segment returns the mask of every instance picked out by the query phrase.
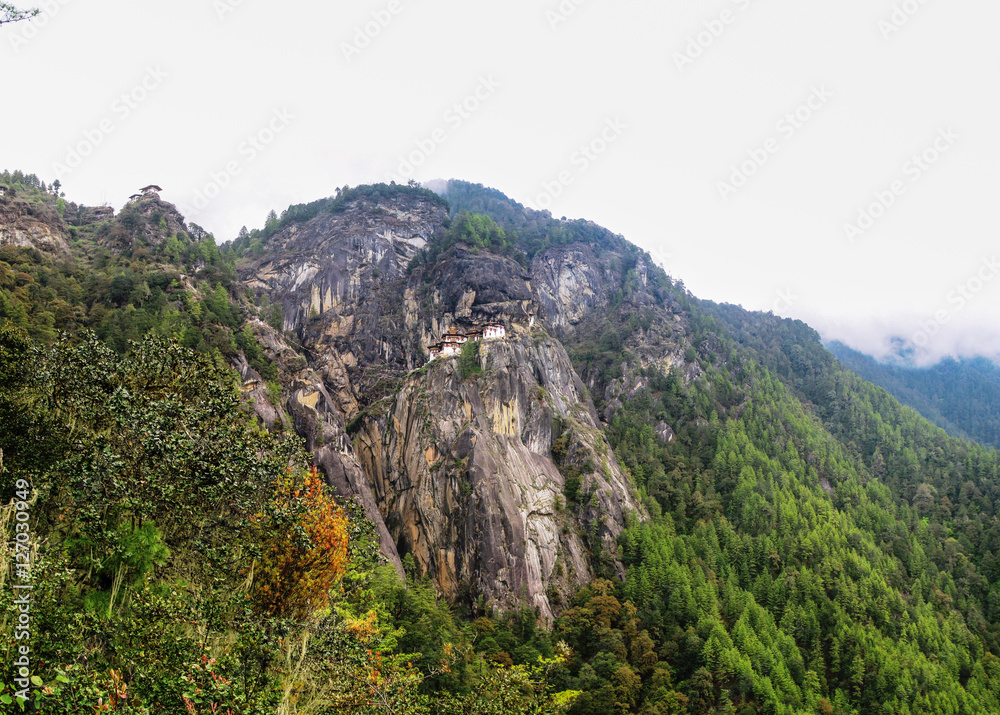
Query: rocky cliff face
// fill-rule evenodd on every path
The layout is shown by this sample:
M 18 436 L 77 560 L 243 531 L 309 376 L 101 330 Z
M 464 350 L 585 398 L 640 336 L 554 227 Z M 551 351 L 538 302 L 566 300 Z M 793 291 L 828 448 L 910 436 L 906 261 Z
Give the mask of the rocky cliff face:
M 578 347 L 603 341 L 606 327 L 625 328 L 629 335 L 621 342 L 620 353 L 628 355 L 610 370 L 588 365 L 582 376 L 593 397 L 601 402 L 600 418 L 607 424 L 622 405 L 649 385 L 648 371 L 676 372 L 687 382 L 700 377 L 701 371 L 696 362 L 689 360 L 686 353 L 690 345 L 686 337 L 687 330 L 680 307 L 660 291 L 649 285 L 647 259 L 631 257 L 634 265 L 625 257 L 612 253 L 599 256 L 592 245 L 577 243 L 549 249 L 535 256 L 531 264 L 531 280 L 536 289 L 540 315 L 544 322 L 568 347 Z M 626 325 L 636 313 L 646 317 L 640 325 Z M 621 298 L 626 291 L 629 298 Z M 608 378 L 609 372 L 617 376 Z
M 331 341 L 376 331 L 379 326 L 363 324 L 398 314 L 401 306 L 398 295 L 391 305 L 380 303 L 384 286 L 398 281 L 404 277 L 408 263 L 440 227 L 447 215 L 443 206 L 391 198 L 377 204 L 361 200 L 337 213 L 323 213 L 304 224 L 293 224 L 272 239 L 266 255 L 252 264 L 244 273 L 248 286 L 257 293 L 265 292 L 284 309 L 284 330 L 294 331 L 313 340 Z M 411 355 L 383 351 L 382 360 L 404 364 Z M 397 325 L 388 327 L 392 334 Z
M 611 298 L 620 287 L 620 277 L 607 261 L 599 261 L 590 246 L 574 244 L 548 250 L 534 258 L 531 265 L 531 276 L 537 288 L 539 304 L 543 315 L 555 334 L 561 336 L 571 335 L 582 321 L 594 312 L 607 312 L 610 308 Z
M 71 254 L 70 239 L 79 237 L 81 228 L 85 235 L 93 235 L 102 246 L 114 252 L 124 252 L 140 246 L 158 246 L 170 237 L 189 232 L 189 228 L 175 206 L 162 200 L 155 193 L 127 204 L 117 216 L 110 206 L 90 207 L 73 203 L 60 202 L 58 210 L 51 204 L 25 198 L 23 194 L 8 193 L 0 196 L 0 244 L 35 248 L 55 257 L 67 257 Z
M 612 554 L 627 511 L 638 511 L 626 476 L 621 472 L 599 428 L 592 404 L 561 345 L 538 330 L 480 344 L 478 361 L 481 371 L 464 375 L 458 359 L 439 359 L 408 376 L 385 412 L 366 416 L 353 443 L 366 474 L 371 478 L 381 514 L 401 554 L 411 553 L 422 572 L 433 574 L 441 591 L 452 599 L 469 594 L 482 595 L 491 604 L 505 609 L 527 601 L 549 620 L 568 595 L 593 578 L 588 551 L 596 546 Z M 553 460 L 554 430 L 572 433 L 573 464 L 589 463 L 576 503 L 566 504 L 564 477 Z
M 567 594 L 593 577 L 594 553 L 603 554 L 606 568 L 614 570 L 615 541 L 629 511 L 641 514 L 628 480 L 605 441 L 593 403 L 560 342 L 549 336 L 578 320 L 574 290 L 593 292 L 592 311 L 607 301 L 603 272 L 582 256 L 569 263 L 560 256 L 527 268 L 515 259 L 457 245 L 428 265 L 417 255 L 445 225 L 447 211 L 439 202 L 394 195 L 374 202 L 361 199 L 302 223 L 289 225 L 272 238 L 262 256 L 240 269 L 240 276 L 261 302 L 281 306 L 283 332 L 258 321 L 252 327 L 278 363 L 287 395 L 283 405 L 332 485 L 360 499 L 379 530 L 382 550 L 397 563 L 410 553 L 420 572 L 432 576 L 442 593 L 454 599 L 483 597 L 504 608 L 527 602 L 548 619 L 559 610 Z M 428 347 L 450 329 L 469 329 L 489 321 L 500 321 L 509 329 L 507 340 L 479 342 L 478 372 L 462 371 L 457 358 L 441 358 L 427 365 Z M 564 472 L 573 474 L 575 502 L 566 500 Z M 279 418 L 261 408 L 261 418 L 272 424 Z
M 65 255 L 69 254 L 68 236 L 59 217 L 45 205 L 21 200 L 13 196 L 8 195 L 0 197 L 0 245 L 12 245 L 20 247 L 32 247 L 52 255 Z

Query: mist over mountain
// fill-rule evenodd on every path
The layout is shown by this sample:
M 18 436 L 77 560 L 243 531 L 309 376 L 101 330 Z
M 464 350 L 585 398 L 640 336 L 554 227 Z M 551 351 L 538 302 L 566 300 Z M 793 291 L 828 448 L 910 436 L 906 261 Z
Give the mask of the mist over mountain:
M 969 360 L 984 358 L 993 362 L 1000 362 L 1000 331 L 990 313 L 996 303 L 985 292 L 972 301 L 948 303 L 942 295 L 940 306 L 931 305 L 926 312 L 884 312 L 875 302 L 866 308 L 855 308 L 850 318 L 837 318 L 797 306 L 795 313 L 819 331 L 827 343 L 838 342 L 884 363 L 917 368 L 929 368 L 947 360 Z
M 971 439 L 989 446 L 1000 447 L 1000 366 L 984 358 L 965 360 L 946 359 L 934 366 L 921 368 L 904 363 L 881 362 L 834 341 L 827 346 L 843 364 L 865 379 L 884 388 L 903 403 L 913 408 L 954 436 Z

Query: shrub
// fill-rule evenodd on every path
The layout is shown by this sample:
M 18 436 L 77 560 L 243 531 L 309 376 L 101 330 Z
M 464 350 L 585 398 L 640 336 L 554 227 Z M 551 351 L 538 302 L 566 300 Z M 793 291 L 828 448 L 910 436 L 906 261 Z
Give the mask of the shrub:
M 469 341 L 463 344 L 458 361 L 458 370 L 460 379 L 464 380 L 477 373 L 481 372 L 480 361 L 480 341 Z
M 344 573 L 347 557 L 348 535 L 348 519 L 329 494 L 314 466 L 297 486 L 290 475 L 280 483 L 265 513 L 253 518 L 260 526 L 261 557 L 256 577 L 256 598 L 259 608 L 273 615 L 304 619 L 327 605 L 331 587 Z

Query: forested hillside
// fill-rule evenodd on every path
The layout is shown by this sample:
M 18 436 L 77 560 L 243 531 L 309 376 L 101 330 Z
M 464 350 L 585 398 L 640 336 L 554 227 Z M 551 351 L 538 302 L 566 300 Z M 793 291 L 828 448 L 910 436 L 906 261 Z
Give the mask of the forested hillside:
M 153 194 L 127 204 L 116 216 L 109 207 L 89 208 L 68 202 L 33 175 L 0 172 L 0 183 L 10 188 L 0 199 L 0 217 L 3 221 L 0 245 L 0 318 L 24 330 L 37 342 L 49 343 L 62 332 L 74 337 L 89 329 L 119 354 L 127 351 L 129 342 L 150 333 L 169 338 L 203 353 L 231 356 L 241 349 L 249 349 L 259 363 L 254 342 L 239 332 L 244 317 L 232 300 L 242 292 L 234 283 L 233 263 L 220 252 L 213 236 L 197 225 L 185 223 L 175 207 Z M 275 375 L 260 362 L 263 371 Z
M 636 254 L 622 266 L 622 293 L 611 296 L 609 316 L 595 316 L 561 337 L 594 392 L 598 410 L 610 406 L 608 432 L 616 451 L 629 467 L 654 518 L 622 536 L 622 551 L 631 568 L 617 597 L 634 605 L 661 663 L 669 664 L 669 682 L 652 663 L 639 672 L 609 632 L 605 639 L 568 640 L 584 658 L 580 673 L 592 678 L 574 712 L 607 712 L 621 701 L 622 666 L 639 675 L 633 697 L 651 712 L 951 712 L 998 712 L 998 562 L 1000 461 L 995 451 L 950 437 L 882 391 L 843 369 L 805 324 L 698 301 Z M 656 301 L 688 319 L 686 338 L 697 353 L 700 376 L 690 380 L 679 370 L 661 371 L 650 365 L 650 347 L 676 329 L 676 321 L 658 319 Z M 474 187 L 446 193 L 458 211 Z M 479 204 L 488 211 L 497 194 L 485 190 Z M 508 202 L 497 220 L 509 212 L 533 213 Z M 667 442 L 656 426 L 667 424 L 672 434 Z M 556 627 L 566 628 L 575 613 L 571 610 Z M 517 219 L 510 226 L 530 226 L 531 220 Z
M 925 368 L 881 363 L 840 343 L 829 344 L 830 351 L 847 367 L 864 379 L 882 387 L 903 403 L 913 408 L 954 436 L 970 439 L 989 446 L 1000 447 L 1000 367 L 985 358 L 958 360 L 949 358 L 934 366 Z
M 18 184 L 20 235 L 31 221 L 53 227 L 44 246 L 0 247 L 4 320 L 0 333 L 0 483 L 5 527 L 13 540 L 19 512 L 30 514 L 32 690 L 46 712 L 332 713 L 837 714 L 1000 713 L 1000 458 L 995 450 L 955 438 L 839 364 L 808 325 L 697 299 L 625 239 L 586 221 L 563 221 L 523 207 L 494 190 L 453 180 L 441 199 L 417 187 L 367 186 L 284 212 L 223 251 L 151 202 L 129 228 L 117 217 L 70 229 L 51 190 Z M 508 322 L 512 338 L 425 364 L 427 344 L 453 324 L 487 318 Z M 240 355 L 271 371 L 277 408 L 291 415 L 268 426 L 248 392 Z M 17 554 L 3 551 L 4 663 L 15 661 Z M 12 705 L 19 673 L 9 669 L 0 701 Z M 485 555 L 472 548 L 484 532 L 497 542 Z M 138 338 L 122 345 L 114 325 Z M 331 262 L 311 271 L 318 254 Z

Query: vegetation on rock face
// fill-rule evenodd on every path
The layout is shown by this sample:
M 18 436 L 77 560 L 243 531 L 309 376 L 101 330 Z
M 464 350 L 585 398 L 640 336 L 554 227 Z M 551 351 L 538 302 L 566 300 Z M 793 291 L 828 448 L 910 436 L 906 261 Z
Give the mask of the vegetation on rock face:
M 481 372 L 480 361 L 480 341 L 476 340 L 472 340 L 463 344 L 459 354 L 457 367 L 459 374 L 462 379 L 466 379 L 477 373 Z
M 82 711 L 231 713 L 320 712 L 489 712 L 495 697 L 511 712 L 558 712 L 559 708 L 545 686 L 546 671 L 557 662 L 505 668 L 490 664 L 472 650 L 473 628 L 458 623 L 425 583 L 400 584 L 391 568 L 380 562 L 372 529 L 351 502 L 336 505 L 295 441 L 261 432 L 241 406 L 230 371 L 194 351 L 150 337 L 120 357 L 93 336 L 34 345 L 23 331 L 7 324 L 0 329 L 0 495 L 5 536 L 0 583 L 12 583 L 16 557 L 5 544 L 13 539 L 19 500 L 30 514 L 31 573 L 31 674 L 41 682 L 31 691 L 43 711 L 76 715 Z M 12 664 L 18 657 L 16 592 L 4 586 L 0 599 L 3 663 Z M 3 672 L 5 704 L 13 697 L 15 672 Z
M 212 236 L 193 224 L 168 234 L 163 231 L 164 213 L 174 208 L 152 197 L 127 206 L 117 217 L 77 227 L 69 221 L 75 203 L 61 215 L 54 210 L 61 199 L 43 189 L 36 176 L 17 173 L 0 175 L 0 183 L 13 187 L 15 196 L 0 198 L 0 214 L 6 209 L 16 213 L 32 211 L 54 231 L 70 235 L 72 256 L 47 255 L 32 247 L 0 246 L 0 317 L 28 331 L 33 339 L 50 343 L 61 331 L 76 335 L 89 328 L 119 354 L 126 352 L 129 343 L 150 333 L 171 338 L 199 351 L 229 357 L 239 349 L 233 337 L 244 319 L 230 300 L 229 290 L 233 288 L 233 264 L 223 258 Z M 180 217 L 171 217 L 170 225 L 182 225 Z
M 21 211 L 24 201 L 55 231 L 71 234 L 73 253 L 59 258 L 25 247 L 0 247 L 0 270 L 0 498 L 3 504 L 31 487 L 32 599 L 32 694 L 46 711 L 185 712 L 493 712 L 495 698 L 510 712 L 556 712 L 564 710 L 545 685 L 548 666 L 526 658 L 488 660 L 471 646 L 476 632 L 453 617 L 426 582 L 399 583 L 394 570 L 381 561 L 372 527 L 352 502 L 333 499 L 295 440 L 263 432 L 244 408 L 226 359 L 239 350 L 266 379 L 277 373 L 243 320 L 253 306 L 235 304 L 231 262 L 217 251 L 211 236 L 191 226 L 187 235 L 164 235 L 158 200 L 126 208 L 117 218 L 73 227 L 49 207 L 58 199 L 37 178 L 15 173 L 4 178 L 13 189 L 3 201 Z M 11 588 L 2 588 L 4 663 L 14 663 L 17 606 Z M 510 620 L 496 620 L 496 641 L 516 651 Z M 0 702 L 12 705 L 17 672 L 3 671 Z M 344 200 L 380 198 L 378 187 L 341 192 Z M 14 537 L 16 500 L 1 515 L 6 537 Z M 2 578 L 12 584 L 15 553 L 4 548 Z M 536 651 L 555 657 L 544 633 Z
M 269 213 L 264 228 L 241 232 L 237 239 L 225 247 L 238 257 L 258 257 L 273 236 L 283 229 L 295 223 L 304 223 L 323 213 L 339 213 L 345 211 L 350 203 L 360 201 L 370 202 L 374 208 L 379 202 L 392 197 L 426 200 L 447 207 L 449 202 L 433 192 L 412 182 L 408 184 L 379 184 L 338 188 L 335 196 L 321 199 L 305 204 L 291 205 L 278 216 L 273 210 Z
M 489 249 L 498 253 L 513 254 L 515 243 L 488 215 L 462 212 L 453 218 L 446 232 L 436 241 L 423 258 L 426 262 L 434 263 L 440 255 L 457 243 L 462 243 L 474 249 Z
M 489 189 L 477 184 L 454 180 L 449 182 L 444 195 L 457 222 L 467 223 L 463 216 L 471 217 L 480 216 L 500 225 L 500 236 L 529 259 L 551 247 L 579 242 L 596 246 L 601 249 L 622 250 L 630 245 L 621 237 L 591 222 L 583 220 L 568 221 L 553 218 L 548 211 L 537 211 L 525 208 L 494 189 Z M 492 241 L 498 249 L 506 246 Z

